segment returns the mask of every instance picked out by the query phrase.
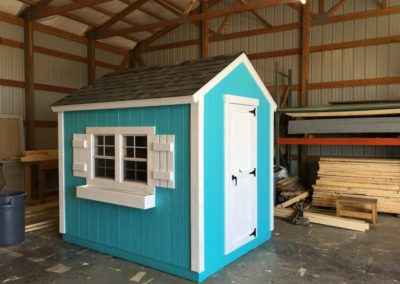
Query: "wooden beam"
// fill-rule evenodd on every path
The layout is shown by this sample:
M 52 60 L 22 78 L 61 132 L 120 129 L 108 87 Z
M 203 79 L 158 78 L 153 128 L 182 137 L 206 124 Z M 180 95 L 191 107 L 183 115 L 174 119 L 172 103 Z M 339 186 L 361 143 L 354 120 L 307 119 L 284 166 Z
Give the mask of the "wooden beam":
M 296 203 L 305 199 L 309 196 L 309 193 L 307 192 L 305 192 L 301 194 L 284 202 L 277 205 L 276 208 L 286 208 Z
M 348 0 L 339 0 L 336 4 L 329 9 L 326 13 L 328 16 L 332 16 L 336 14 L 339 10 L 346 2 Z
M 88 35 L 91 37 L 95 37 L 97 33 L 98 34 L 109 29 L 110 27 L 136 10 L 144 4 L 150 0 L 138 0 L 129 5 L 121 11 L 119 12 L 104 23 L 89 32 Z
M 300 14 L 302 13 L 302 5 L 300 4 L 292 3 L 288 3 L 287 6 L 291 8 Z
M 399 84 L 400 84 L 400 76 L 394 77 L 384 77 L 368 79 L 348 80 L 325 82 L 311 83 L 308 85 L 308 89 L 310 90 L 327 89 L 333 89 L 353 87 L 364 86 L 390 85 Z
M 23 10 L 20 14 L 21 17 L 28 19 L 32 19 L 32 15 L 39 13 L 42 10 L 46 9 L 46 7 L 54 0 L 40 0 L 39 2 L 32 5 Z
M 76 88 L 71 88 L 67 87 L 50 85 L 46 84 L 35 83 L 34 85 L 34 89 L 37 90 L 50 92 L 59 93 L 69 94 L 70 93 L 77 90 Z M 6 79 L 0 79 L 0 86 L 12 87 L 19 88 L 25 88 L 25 82 L 21 81 Z
M 347 145 L 352 146 L 400 146 L 400 138 L 361 138 L 357 137 L 339 138 L 294 138 L 280 137 L 278 140 L 278 144 L 283 145 L 343 145 L 343 146 Z
M 170 2 L 168 2 L 164 0 L 155 0 L 155 4 L 156 3 L 165 9 L 174 14 L 178 16 L 179 16 L 183 15 L 184 11 L 180 9 L 180 8 L 175 5 L 174 5 Z
M 159 14 L 155 13 L 152 11 L 144 7 L 142 7 L 138 8 L 139 11 L 161 21 L 167 19 L 165 18 Z M 118 0 L 125 4 L 129 5 L 131 4 L 130 0 Z
M 186 23 L 197 22 L 205 20 L 209 20 L 221 17 L 232 14 L 240 13 L 257 9 L 265 8 L 283 3 L 296 3 L 300 0 L 254 0 L 246 4 L 236 3 L 221 9 L 217 10 L 210 10 L 206 13 L 195 14 L 181 17 L 174 19 L 165 21 L 161 21 L 156 23 L 144 25 L 140 27 L 125 28 L 113 31 L 103 32 L 99 38 L 105 38 L 113 36 L 122 35 L 131 33 L 144 31 L 148 29 L 156 29 Z
M 96 78 L 96 66 L 95 62 L 96 54 L 95 49 L 96 51 L 95 44 L 95 40 L 94 40 L 90 38 L 88 39 L 87 48 L 87 57 L 88 59 L 87 70 L 88 84 L 91 85 L 94 81 Z
M 35 20 L 56 15 L 61 15 L 66 13 L 72 11 L 79 9 L 96 5 L 103 3 L 113 1 L 111 0 L 79 0 L 79 2 L 75 2 L 68 4 L 62 5 L 64 6 L 46 7 L 45 9 L 41 9 L 30 15 L 30 19 Z
M 88 60 L 87 57 L 85 57 L 73 54 L 47 48 L 40 46 L 35 46 L 34 45 L 33 50 L 35 53 L 39 53 L 63 59 L 79 62 L 87 64 Z M 21 42 L 5 38 L 0 37 L 0 45 L 2 45 L 17 48 L 24 49 L 24 44 Z M 96 60 L 96 66 L 100 66 L 106 68 L 114 70 L 118 70 L 120 66 L 112 64 L 100 60 Z
M 208 57 L 209 41 L 209 31 L 208 22 L 205 18 L 205 20 L 201 21 L 200 33 L 201 43 L 201 47 L 200 54 L 201 58 L 205 58 Z M 206 13 L 207 12 L 208 4 L 207 0 L 201 0 L 200 4 L 201 6 L 201 11 L 202 13 Z
M 318 10 L 319 8 L 319 14 L 324 14 L 325 10 L 325 1 L 323 0 L 319 0 L 319 5 Z
M 35 148 L 34 141 L 34 83 L 34 64 L 33 41 L 33 24 L 31 20 L 26 19 L 24 22 L 24 57 L 25 89 L 25 118 L 27 122 L 26 133 L 26 148 L 29 150 Z
M 311 25 L 311 6 L 308 0 L 304 6 L 303 4 L 302 21 L 302 31 L 301 44 L 302 48 L 300 70 L 300 105 L 303 106 L 307 105 L 307 87 L 309 79 L 310 41 Z
M 228 21 L 229 18 L 229 14 L 227 17 L 226 15 L 218 28 L 216 32 L 217 34 L 221 34 L 223 31 Z
M 254 15 L 259 22 L 266 27 L 272 27 L 272 25 L 257 12 L 253 10 L 249 12 Z M 237 0 L 240 2 L 238 3 L 247 4 L 247 1 L 245 0 Z

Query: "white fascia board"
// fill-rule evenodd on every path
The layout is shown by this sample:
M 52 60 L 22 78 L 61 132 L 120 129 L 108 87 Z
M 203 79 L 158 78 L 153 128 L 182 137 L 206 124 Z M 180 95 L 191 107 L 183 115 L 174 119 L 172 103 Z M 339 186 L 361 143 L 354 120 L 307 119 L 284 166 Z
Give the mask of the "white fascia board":
M 180 97 L 174 97 L 162 98 L 139 100 L 116 101 L 114 102 L 104 102 L 84 104 L 66 105 L 58 106 L 54 106 L 50 109 L 54 112 L 77 111 L 88 110 L 118 109 L 129 108 L 156 106 L 174 105 L 187 104 L 194 102 L 193 96 L 184 96 Z
M 227 76 L 239 65 L 243 63 L 247 68 L 259 87 L 262 91 L 264 96 L 268 102 L 272 105 L 275 112 L 277 108 L 277 105 L 270 93 L 262 81 L 257 72 L 245 53 L 243 53 L 235 59 L 232 63 L 227 66 L 219 73 L 205 85 L 193 95 L 196 102 L 202 97 L 203 97 L 213 88 L 221 81 Z

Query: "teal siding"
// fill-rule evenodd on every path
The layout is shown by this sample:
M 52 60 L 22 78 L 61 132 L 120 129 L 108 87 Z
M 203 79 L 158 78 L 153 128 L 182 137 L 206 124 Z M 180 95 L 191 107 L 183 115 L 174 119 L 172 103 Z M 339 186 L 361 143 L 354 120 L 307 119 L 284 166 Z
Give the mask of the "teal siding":
M 69 241 L 145 264 L 163 270 L 189 278 L 195 278 L 195 274 L 190 272 L 190 124 L 190 105 L 180 105 L 178 106 L 168 106 L 127 109 L 69 112 L 65 113 L 64 121 L 65 137 L 65 167 L 66 229 L 65 239 Z M 85 133 L 85 128 L 98 126 L 155 126 L 157 134 L 168 134 L 175 135 L 175 167 L 176 189 L 156 188 L 156 207 L 149 210 L 143 210 L 124 207 L 76 198 L 76 186 L 85 184 L 85 179 L 74 177 L 72 173 L 72 137 L 74 133 Z
M 270 238 L 270 216 L 271 212 L 269 194 L 273 188 L 269 188 L 270 168 L 268 161 L 273 158 L 269 154 L 270 133 L 269 128 L 269 118 L 272 107 L 265 98 L 245 66 L 241 64 L 205 96 L 205 112 L 204 119 L 205 135 L 204 140 L 205 162 L 205 199 L 205 271 L 199 277 L 204 279 L 255 247 L 261 244 Z M 224 98 L 225 94 L 255 98 L 259 99 L 260 104 L 257 111 L 258 134 L 258 163 L 257 168 L 258 190 L 258 232 L 255 240 L 227 256 L 224 255 Z

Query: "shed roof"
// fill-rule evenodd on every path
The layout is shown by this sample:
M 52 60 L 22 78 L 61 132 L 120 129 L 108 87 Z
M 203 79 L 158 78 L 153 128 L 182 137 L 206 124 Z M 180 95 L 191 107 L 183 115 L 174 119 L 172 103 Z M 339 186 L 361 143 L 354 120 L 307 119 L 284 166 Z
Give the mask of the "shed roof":
M 145 67 L 130 69 L 113 73 L 106 75 L 99 79 L 95 80 L 93 84 L 84 87 L 56 102 L 53 106 L 97 103 L 102 102 L 128 101 L 135 100 L 158 99 L 165 98 L 191 96 L 237 58 L 239 54 L 228 56 L 220 56 L 192 61 L 188 61 L 175 65 Z

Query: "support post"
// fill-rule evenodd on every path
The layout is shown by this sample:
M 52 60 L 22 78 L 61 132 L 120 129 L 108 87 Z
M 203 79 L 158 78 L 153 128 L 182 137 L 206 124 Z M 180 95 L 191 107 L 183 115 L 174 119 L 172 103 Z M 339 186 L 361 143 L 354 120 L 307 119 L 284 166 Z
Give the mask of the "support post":
M 93 83 L 96 77 L 96 71 L 95 56 L 96 58 L 95 51 L 95 40 L 89 37 L 87 43 L 87 57 L 88 83 L 89 85 Z
M 202 59 L 208 57 L 209 37 L 209 32 L 208 21 L 205 19 L 201 21 L 200 32 L 201 50 L 200 54 Z M 208 4 L 208 0 L 201 0 L 201 4 L 200 2 L 201 8 L 201 13 L 205 13 L 207 12 Z
M 34 149 L 34 85 L 34 69 L 33 36 L 33 21 L 25 19 L 24 22 L 24 60 L 25 82 L 25 109 L 26 131 L 26 148 L 29 150 Z
M 301 56 L 300 85 L 300 105 L 303 106 L 307 105 L 307 87 L 309 80 L 309 69 L 310 47 L 310 43 L 311 21 L 311 10 L 310 3 L 308 0 L 307 3 L 303 5 L 302 18 L 302 31 L 301 44 L 302 52 Z

